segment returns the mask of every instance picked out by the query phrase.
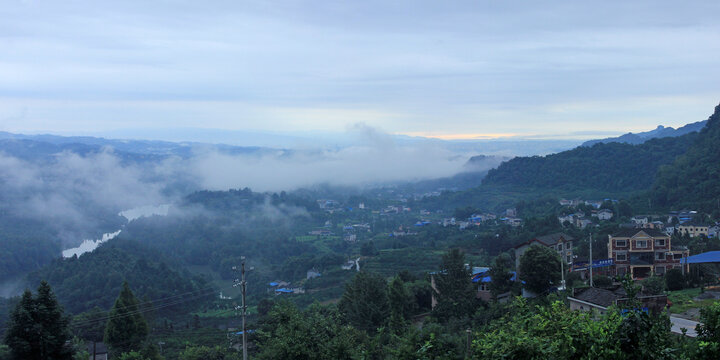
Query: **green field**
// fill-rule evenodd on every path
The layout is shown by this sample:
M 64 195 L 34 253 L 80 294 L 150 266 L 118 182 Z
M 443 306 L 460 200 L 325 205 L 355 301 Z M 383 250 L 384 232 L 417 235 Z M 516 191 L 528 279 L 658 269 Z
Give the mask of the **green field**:
M 717 299 L 712 299 L 694 300 L 701 292 L 700 288 L 694 288 L 690 289 L 686 289 L 668 292 L 668 299 L 673 303 L 669 310 L 672 313 L 680 314 L 692 309 L 698 309 L 712 304 L 718 301 Z
M 389 249 L 381 250 L 379 255 L 366 258 L 361 261 L 361 269 L 378 273 L 384 276 L 391 277 L 403 270 L 407 270 L 416 275 L 421 275 L 424 273 L 438 271 L 443 255 L 447 253 L 446 250 L 411 248 L 405 248 L 401 249 Z M 487 264 L 480 263 L 481 259 L 477 257 L 466 254 L 466 261 L 476 266 L 482 266 Z

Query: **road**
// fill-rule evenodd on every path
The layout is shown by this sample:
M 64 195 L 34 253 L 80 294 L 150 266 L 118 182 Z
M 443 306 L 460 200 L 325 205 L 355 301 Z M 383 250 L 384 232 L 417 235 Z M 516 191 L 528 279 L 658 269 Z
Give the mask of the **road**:
M 697 333 L 694 328 L 699 324 L 698 322 L 674 316 L 669 316 L 672 324 L 671 330 L 673 333 L 682 334 L 681 328 L 687 329 L 686 335 L 692 337 L 697 337 Z

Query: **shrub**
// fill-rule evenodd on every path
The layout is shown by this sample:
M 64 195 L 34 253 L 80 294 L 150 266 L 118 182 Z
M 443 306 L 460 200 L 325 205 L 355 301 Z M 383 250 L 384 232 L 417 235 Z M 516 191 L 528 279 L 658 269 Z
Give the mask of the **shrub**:
M 608 276 L 600 275 L 596 275 L 594 276 L 593 277 L 593 285 L 597 287 L 607 287 L 612 286 L 612 281 Z
M 684 288 L 684 278 L 680 269 L 671 269 L 666 272 L 665 276 L 665 280 L 668 290 L 674 291 L 676 290 L 680 290 Z

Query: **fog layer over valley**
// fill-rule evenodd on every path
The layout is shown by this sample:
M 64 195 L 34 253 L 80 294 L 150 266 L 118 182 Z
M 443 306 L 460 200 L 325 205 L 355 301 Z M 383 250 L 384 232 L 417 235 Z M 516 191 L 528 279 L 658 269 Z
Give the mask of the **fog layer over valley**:
M 0 257 L 0 273 L 4 278 L 36 269 L 65 252 L 66 256 L 79 255 L 118 235 L 127 223 L 137 218 L 143 211 L 161 205 L 166 206 L 160 213 L 167 214 L 169 205 L 183 203 L 188 195 L 200 190 L 223 190 L 249 188 L 256 192 L 276 193 L 321 185 L 351 187 L 357 192 L 374 187 L 449 177 L 464 172 L 463 184 L 478 184 L 485 171 L 499 164 L 502 159 L 498 157 L 482 157 L 467 161 L 473 155 L 450 150 L 438 142 L 399 142 L 393 137 L 360 125 L 350 132 L 355 139 L 352 145 L 311 149 L 242 148 L 204 144 L 184 145 L 176 147 L 165 142 L 154 154 L 152 142 L 143 142 L 142 152 L 134 153 L 132 141 L 125 142 L 122 152 L 104 144 L 104 139 L 88 138 L 86 143 L 68 143 L 66 138 L 39 137 L 54 144 L 27 137 L 0 140 L 0 242 L 5 252 Z M 303 211 L 280 204 L 261 204 L 254 207 L 253 214 L 263 216 L 282 216 Z M 425 187 L 434 190 L 432 184 Z

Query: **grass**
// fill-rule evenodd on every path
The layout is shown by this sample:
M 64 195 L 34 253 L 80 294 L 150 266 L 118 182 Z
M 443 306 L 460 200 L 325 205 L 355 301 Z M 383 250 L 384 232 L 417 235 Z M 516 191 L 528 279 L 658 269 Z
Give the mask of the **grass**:
M 670 312 L 673 313 L 680 314 L 692 309 L 696 309 L 708 306 L 718 301 L 719 300 L 713 299 L 693 300 L 701 293 L 700 288 L 693 288 L 689 289 L 686 289 L 668 292 L 668 298 L 673 304 L 670 308 Z

